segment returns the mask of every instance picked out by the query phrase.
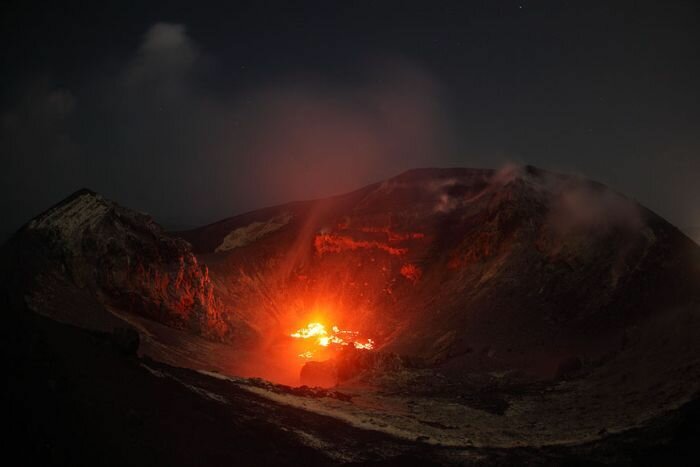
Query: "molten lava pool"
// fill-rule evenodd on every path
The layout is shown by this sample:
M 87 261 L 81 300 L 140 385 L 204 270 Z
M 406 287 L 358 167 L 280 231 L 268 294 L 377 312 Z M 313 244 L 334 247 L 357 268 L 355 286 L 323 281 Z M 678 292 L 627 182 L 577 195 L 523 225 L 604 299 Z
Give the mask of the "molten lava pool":
M 347 346 L 352 346 L 356 349 L 363 350 L 370 350 L 374 348 L 375 342 L 370 338 L 362 338 L 358 331 L 342 330 L 335 324 L 328 329 L 324 324 L 317 322 L 311 322 L 304 327 L 290 334 L 290 337 L 299 340 L 302 348 L 298 356 L 305 360 L 329 358 L 337 349 Z

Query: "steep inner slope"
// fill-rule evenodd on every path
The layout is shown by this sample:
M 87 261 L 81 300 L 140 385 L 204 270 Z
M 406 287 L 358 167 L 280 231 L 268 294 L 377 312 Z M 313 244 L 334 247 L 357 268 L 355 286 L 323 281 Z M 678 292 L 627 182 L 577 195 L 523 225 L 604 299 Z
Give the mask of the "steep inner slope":
M 209 267 L 216 294 L 233 314 L 253 330 L 262 353 L 272 354 L 294 366 L 294 352 L 289 349 L 289 334 L 310 322 L 319 321 L 371 337 L 381 350 L 412 357 L 430 365 L 442 364 L 447 371 L 518 369 L 551 378 L 563 361 L 573 358 L 596 360 L 619 350 L 630 327 L 652 315 L 660 315 L 698 302 L 698 247 L 670 224 L 632 201 L 595 182 L 531 168 L 510 167 L 499 171 L 464 169 L 427 169 L 410 171 L 392 179 L 340 197 L 293 204 L 257 211 L 178 235 L 190 241 L 201 262 Z
M 650 319 L 697 307 L 700 293 L 699 248 L 670 224 L 632 201 L 594 182 L 531 168 L 510 167 L 499 171 L 468 169 L 425 169 L 412 171 L 342 196 L 273 207 L 238 216 L 189 232 L 167 235 L 146 215 L 131 211 L 84 189 L 33 219 L 12 238 L 2 253 L 17 267 L 13 279 L 32 310 L 94 329 L 112 329 L 116 316 L 150 328 L 155 340 L 178 341 L 166 329 L 147 324 L 151 320 L 227 345 L 217 360 L 227 359 L 229 373 L 258 374 L 294 384 L 305 362 L 329 360 L 349 345 L 398 354 L 420 366 L 440 367 L 446 374 L 518 370 L 549 379 L 568 361 L 600 361 L 621 350 L 634 327 Z M 306 336 L 310 325 L 323 327 L 323 335 Z

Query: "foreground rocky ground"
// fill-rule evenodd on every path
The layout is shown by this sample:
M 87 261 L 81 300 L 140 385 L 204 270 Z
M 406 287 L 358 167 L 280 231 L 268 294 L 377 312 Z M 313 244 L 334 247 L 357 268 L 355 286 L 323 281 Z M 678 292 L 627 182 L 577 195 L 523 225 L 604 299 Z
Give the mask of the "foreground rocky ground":
M 461 386 L 461 396 L 440 385 L 423 387 L 430 392 L 401 389 L 397 384 L 392 392 L 355 385 L 328 390 L 281 386 L 261 380 L 229 377 L 216 373 L 175 367 L 133 354 L 132 342 L 120 335 L 83 330 L 28 313 L 11 312 L 12 330 L 4 333 L 2 342 L 7 359 L 6 422 L 12 429 L 6 447 L 28 463 L 37 462 L 47 465 L 510 465 L 514 463 L 533 465 L 696 465 L 700 405 L 696 398 L 637 427 L 616 432 L 614 422 L 625 423 L 618 412 L 603 420 L 587 415 L 581 404 L 597 398 L 593 381 L 519 385 L 507 377 L 472 382 L 474 386 Z M 593 422 L 601 428 L 591 439 L 577 438 L 580 427 Z M 528 404 L 535 404 L 531 429 L 520 425 L 528 418 L 521 413 Z M 697 374 L 688 374 L 688 382 L 697 381 Z

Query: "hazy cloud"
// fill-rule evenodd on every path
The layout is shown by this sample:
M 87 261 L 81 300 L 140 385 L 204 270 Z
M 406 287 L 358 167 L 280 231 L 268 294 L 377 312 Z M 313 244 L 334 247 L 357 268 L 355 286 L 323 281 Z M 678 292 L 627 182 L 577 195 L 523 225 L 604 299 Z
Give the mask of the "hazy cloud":
M 450 154 L 452 133 L 444 102 L 441 82 L 417 63 L 390 57 L 372 61 L 349 77 L 310 73 L 272 76 L 244 89 L 219 84 L 223 76 L 215 72 L 217 61 L 189 35 L 185 25 L 159 22 L 147 29 L 130 55 L 114 65 L 115 57 L 103 57 L 111 72 L 85 71 L 80 87 L 68 88 L 45 78 L 26 86 L 0 115 L 0 149 L 4 156 L 1 179 L 7 195 L 0 202 L 12 228 L 79 187 L 88 186 L 125 205 L 155 214 L 157 218 L 172 222 L 201 223 L 265 205 L 341 193 L 418 166 L 468 165 L 468 154 Z M 570 220 L 574 225 L 599 214 L 587 213 L 586 194 L 573 194 L 561 204 L 579 206 L 582 218 Z M 618 211 L 614 202 L 603 201 L 606 213 Z
M 207 57 L 181 24 L 156 23 L 145 32 L 136 50 L 112 73 L 96 75 L 85 88 L 69 90 L 46 83 L 26 91 L 14 109 L 2 115 L 2 149 L 14 157 L 4 174 L 32 206 L 27 217 L 76 189 L 86 185 L 128 206 L 151 212 L 161 219 L 201 222 L 268 204 L 340 193 L 397 173 L 411 167 L 433 165 L 443 150 L 447 132 L 439 82 L 418 65 L 393 58 L 371 63 L 349 80 L 317 74 L 274 76 L 247 90 L 207 86 L 216 58 Z M 25 186 L 42 187 L 27 195 Z
M 164 23 L 156 23 L 147 31 L 139 48 L 134 57 L 126 67 L 123 74 L 124 83 L 129 86 L 149 86 L 151 91 L 170 93 L 176 92 L 186 84 L 187 78 L 199 56 L 197 48 L 187 34 L 184 25 Z
M 611 190 L 598 186 L 589 185 L 583 181 L 572 187 L 564 187 L 550 212 L 550 222 L 553 227 L 562 234 L 577 233 L 589 233 L 604 234 L 614 229 L 621 229 L 629 231 L 636 231 L 642 227 L 643 223 L 640 210 L 637 204 L 631 200 Z
M 260 89 L 251 99 L 252 112 L 245 112 L 253 118 L 243 123 L 243 144 L 232 151 L 232 156 L 246 160 L 248 171 L 276 198 L 288 197 L 295 198 L 326 195 L 352 189 L 370 181 L 379 174 L 388 176 L 418 165 L 428 165 L 443 152 L 446 137 L 437 82 L 422 70 L 406 64 L 397 64 L 390 68 L 369 70 L 364 81 L 351 86 L 331 83 L 308 83 L 303 80 Z

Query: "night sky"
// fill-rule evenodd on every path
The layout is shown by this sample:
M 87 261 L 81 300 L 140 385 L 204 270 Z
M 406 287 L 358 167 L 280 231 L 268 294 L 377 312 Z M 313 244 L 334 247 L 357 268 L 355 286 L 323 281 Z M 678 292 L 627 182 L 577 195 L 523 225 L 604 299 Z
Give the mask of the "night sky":
M 86 2 L 80 5 L 57 2 L 4 2 L 1 21 L 0 204 L 3 236 L 76 189 L 87 186 L 126 206 L 148 212 L 167 227 L 180 228 L 210 222 L 248 210 L 282 202 L 342 193 L 415 167 L 498 167 L 510 162 L 581 174 L 605 183 L 643 203 L 700 241 L 700 1 L 629 1 L 338 2 L 230 2 L 224 7 L 203 2 Z

